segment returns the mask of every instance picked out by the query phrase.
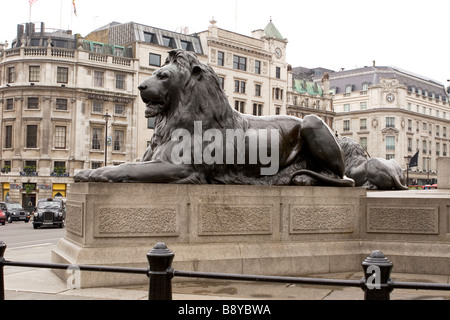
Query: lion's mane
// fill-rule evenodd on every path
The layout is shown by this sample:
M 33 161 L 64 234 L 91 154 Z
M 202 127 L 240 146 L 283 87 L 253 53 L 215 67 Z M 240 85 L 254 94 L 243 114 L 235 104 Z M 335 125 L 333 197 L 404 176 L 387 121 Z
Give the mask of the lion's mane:
M 173 101 L 168 111 L 156 117 L 155 138 L 155 147 L 171 139 L 171 135 L 174 128 L 184 128 L 193 134 L 193 125 L 194 121 L 202 121 L 203 126 L 203 130 L 214 128 L 219 130 L 229 128 L 241 128 L 245 131 L 248 127 L 248 123 L 239 113 L 230 106 L 226 95 L 220 86 L 219 78 L 210 66 L 201 63 L 198 59 L 196 55 L 188 51 L 180 50 L 171 50 L 166 60 L 165 65 L 172 63 L 176 65 L 180 74 L 188 78 L 184 80 L 185 85 L 179 88 L 178 99 Z

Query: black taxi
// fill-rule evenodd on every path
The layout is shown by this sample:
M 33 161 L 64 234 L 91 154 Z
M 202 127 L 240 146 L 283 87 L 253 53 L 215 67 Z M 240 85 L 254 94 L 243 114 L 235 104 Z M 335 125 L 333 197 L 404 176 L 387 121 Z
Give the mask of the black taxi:
M 36 229 L 40 227 L 64 227 L 66 213 L 64 200 L 60 198 L 48 198 L 39 200 L 34 211 L 33 216 L 33 228 Z

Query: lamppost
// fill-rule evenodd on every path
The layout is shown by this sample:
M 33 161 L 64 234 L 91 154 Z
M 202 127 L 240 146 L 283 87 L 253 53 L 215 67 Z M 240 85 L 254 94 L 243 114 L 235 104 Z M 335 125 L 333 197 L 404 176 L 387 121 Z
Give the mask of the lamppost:
M 108 121 L 111 116 L 111 115 L 108 114 L 108 110 L 106 110 L 106 112 L 103 116 L 106 122 L 105 133 L 105 158 L 104 165 L 106 168 L 107 164 L 107 154 L 108 130 Z

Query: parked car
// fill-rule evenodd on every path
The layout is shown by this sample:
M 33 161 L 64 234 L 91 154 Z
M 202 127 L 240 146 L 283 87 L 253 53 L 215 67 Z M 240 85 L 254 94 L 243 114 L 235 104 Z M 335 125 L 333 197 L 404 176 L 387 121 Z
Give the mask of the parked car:
M 4 202 L 0 202 L 0 223 L 3 225 L 5 225 L 6 220 L 7 222 L 6 213 L 6 204 Z
M 33 224 L 34 229 L 45 226 L 50 227 L 64 227 L 65 218 L 66 214 L 65 209 L 65 204 L 62 198 L 49 198 L 39 200 L 33 214 L 34 215 Z
M 0 209 L 5 213 L 8 223 L 12 223 L 14 221 L 23 221 L 27 223 L 29 222 L 30 218 L 30 214 L 24 210 L 24 209 L 19 203 L 11 202 L 2 202 L 0 206 Z
M 1 225 L 5 225 L 6 220 L 7 222 L 6 215 L 3 211 L 2 211 L 0 209 L 0 221 Z

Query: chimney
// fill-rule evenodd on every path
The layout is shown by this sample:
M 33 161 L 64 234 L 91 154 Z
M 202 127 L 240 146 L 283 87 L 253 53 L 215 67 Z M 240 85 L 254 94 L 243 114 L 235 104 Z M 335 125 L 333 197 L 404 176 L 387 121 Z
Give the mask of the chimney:
M 373 67 L 375 67 L 375 60 L 373 60 Z

